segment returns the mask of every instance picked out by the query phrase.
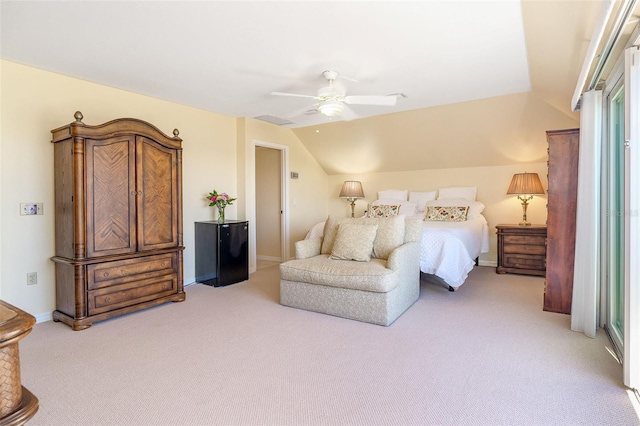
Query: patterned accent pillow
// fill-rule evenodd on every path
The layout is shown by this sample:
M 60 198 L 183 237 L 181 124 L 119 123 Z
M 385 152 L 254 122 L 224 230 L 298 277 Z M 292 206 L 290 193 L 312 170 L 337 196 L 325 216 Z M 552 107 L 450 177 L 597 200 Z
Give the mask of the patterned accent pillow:
M 467 220 L 467 215 L 469 208 L 468 206 L 429 206 L 424 220 L 427 221 L 444 221 L 461 222 Z
M 338 230 L 331 254 L 330 259 L 352 260 L 367 262 L 371 260 L 373 245 L 377 233 L 378 225 L 371 225 L 344 223 L 338 226 Z
M 379 218 L 384 217 L 397 216 L 399 212 L 401 205 L 372 205 L 369 212 L 367 217 L 372 218 Z

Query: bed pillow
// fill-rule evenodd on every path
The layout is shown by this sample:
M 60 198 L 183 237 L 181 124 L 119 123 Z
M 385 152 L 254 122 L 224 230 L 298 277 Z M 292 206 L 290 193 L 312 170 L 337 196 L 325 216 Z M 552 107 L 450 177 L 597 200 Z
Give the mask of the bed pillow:
M 400 206 L 397 204 L 381 204 L 376 206 L 371 206 L 368 214 L 367 212 L 367 217 L 381 217 L 398 216 L 398 212 L 400 212 Z
M 476 199 L 477 191 L 477 187 L 450 187 L 446 188 L 439 188 L 438 193 L 438 200 L 442 199 L 457 198 L 461 198 L 473 201 L 477 200 Z
M 368 217 L 383 217 L 390 216 L 388 214 L 384 216 L 379 216 L 375 214 L 371 215 L 374 209 L 374 207 L 386 205 L 387 206 L 398 206 L 399 210 L 394 214 L 390 214 L 391 215 L 399 215 L 412 216 L 416 214 L 417 203 L 413 202 L 405 201 L 389 199 L 379 199 L 381 200 L 376 200 L 371 203 L 370 206 Z
M 463 222 L 467 220 L 467 215 L 469 208 L 468 206 L 428 206 L 426 212 L 425 221 L 436 221 L 459 222 Z
M 467 199 L 459 198 L 452 198 L 450 199 L 443 199 L 435 200 L 427 202 L 427 207 L 440 206 L 444 207 L 465 206 L 469 207 L 467 215 L 467 220 L 471 220 L 476 218 L 480 216 L 486 206 L 482 202 L 476 201 L 472 201 Z
M 403 201 L 407 201 L 408 199 L 408 190 L 386 190 L 382 191 L 378 191 L 378 198 L 379 200 L 386 199 L 390 199 Z
M 432 191 L 430 192 L 409 192 L 409 201 L 417 203 L 416 209 L 416 213 L 425 212 L 426 208 L 426 203 L 436 199 L 436 191 Z
M 350 260 L 365 262 L 370 262 L 373 249 L 373 244 L 376 237 L 378 226 L 377 224 L 360 224 L 344 223 L 339 225 L 336 237 L 330 257 L 331 259 Z

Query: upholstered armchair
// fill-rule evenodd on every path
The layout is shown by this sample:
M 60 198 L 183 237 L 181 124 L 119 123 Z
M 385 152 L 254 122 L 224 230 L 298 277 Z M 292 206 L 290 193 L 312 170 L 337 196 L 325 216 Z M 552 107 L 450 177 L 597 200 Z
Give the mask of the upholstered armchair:
M 323 237 L 300 241 L 295 243 L 296 259 L 280 264 L 280 300 L 283 305 L 385 326 L 391 324 L 418 299 L 420 284 L 419 253 L 420 220 L 406 219 L 403 215 L 381 218 L 343 218 L 329 217 L 325 224 Z

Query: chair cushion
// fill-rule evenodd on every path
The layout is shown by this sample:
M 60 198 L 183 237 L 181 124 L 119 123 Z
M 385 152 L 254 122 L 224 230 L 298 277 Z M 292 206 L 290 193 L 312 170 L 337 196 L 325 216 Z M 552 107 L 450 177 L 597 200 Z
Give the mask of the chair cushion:
M 280 264 L 280 276 L 282 280 L 307 283 L 381 293 L 385 293 L 394 289 L 397 284 L 396 272 L 386 268 L 386 261 L 378 259 L 373 259 L 369 262 L 356 262 L 348 260 L 340 260 L 330 259 L 330 255 L 319 255 L 312 258 L 293 260 Z

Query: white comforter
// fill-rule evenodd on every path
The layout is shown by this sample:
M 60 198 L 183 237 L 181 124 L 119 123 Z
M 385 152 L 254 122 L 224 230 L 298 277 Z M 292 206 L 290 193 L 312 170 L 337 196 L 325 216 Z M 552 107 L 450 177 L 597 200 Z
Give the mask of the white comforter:
M 421 272 L 438 276 L 454 289 L 463 284 L 474 265 L 474 259 L 481 254 L 489 251 L 489 233 L 488 224 L 485 217 L 481 215 L 474 219 L 463 222 L 444 222 L 424 221 L 420 247 L 420 268 Z
M 449 222 L 423 221 L 423 228 L 420 245 L 420 268 L 421 272 L 438 276 L 455 289 L 463 284 L 474 265 L 474 260 L 482 253 L 489 252 L 489 228 L 485 217 L 481 215 L 474 219 L 463 222 Z M 317 224 L 310 230 L 305 238 L 311 238 L 322 237 L 324 228 L 324 221 Z

